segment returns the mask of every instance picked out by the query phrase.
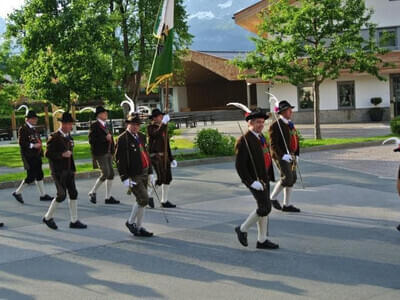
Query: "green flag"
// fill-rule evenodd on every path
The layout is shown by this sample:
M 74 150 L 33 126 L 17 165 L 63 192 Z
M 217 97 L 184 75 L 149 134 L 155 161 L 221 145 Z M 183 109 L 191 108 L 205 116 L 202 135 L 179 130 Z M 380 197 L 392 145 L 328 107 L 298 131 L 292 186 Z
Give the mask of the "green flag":
M 173 51 L 174 15 L 174 0 L 163 0 L 158 13 L 154 29 L 154 34 L 158 40 L 157 46 L 146 90 L 147 94 L 151 93 L 161 82 L 173 76 L 173 61 L 172 63 Z

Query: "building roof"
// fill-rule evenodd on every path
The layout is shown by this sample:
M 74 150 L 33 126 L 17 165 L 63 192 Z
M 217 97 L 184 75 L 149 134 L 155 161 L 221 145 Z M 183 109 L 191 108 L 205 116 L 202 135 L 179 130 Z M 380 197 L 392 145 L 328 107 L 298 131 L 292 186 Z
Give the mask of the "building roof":
M 229 60 L 236 58 L 245 56 L 246 54 L 250 52 L 251 51 L 196 51 L 202 53 L 209 55 Z

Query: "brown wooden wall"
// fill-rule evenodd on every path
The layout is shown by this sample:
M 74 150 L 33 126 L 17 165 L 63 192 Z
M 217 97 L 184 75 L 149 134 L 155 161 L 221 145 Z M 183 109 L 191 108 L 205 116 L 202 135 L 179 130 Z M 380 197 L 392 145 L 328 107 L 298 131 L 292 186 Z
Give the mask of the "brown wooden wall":
M 188 107 L 193 111 L 215 110 L 222 109 L 226 109 L 226 104 L 230 102 L 240 102 L 246 104 L 247 100 L 246 81 L 237 81 L 219 80 L 221 81 L 216 81 L 204 83 L 200 83 L 189 85 L 187 87 Z

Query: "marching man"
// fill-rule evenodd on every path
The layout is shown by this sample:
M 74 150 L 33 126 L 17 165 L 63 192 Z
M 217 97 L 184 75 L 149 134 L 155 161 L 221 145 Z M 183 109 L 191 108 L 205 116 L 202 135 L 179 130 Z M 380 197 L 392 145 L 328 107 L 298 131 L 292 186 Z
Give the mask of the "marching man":
M 78 194 L 75 183 L 75 175 L 76 169 L 73 156 L 73 150 L 74 144 L 73 139 L 70 134 L 74 121 L 70 113 L 65 112 L 59 120 L 61 122 L 61 126 L 58 131 L 52 134 L 47 142 L 46 156 L 49 160 L 50 170 L 57 189 L 57 196 L 53 199 L 47 212 L 42 221 L 50 228 L 55 230 L 58 228 L 53 218 L 58 205 L 65 200 L 68 192 L 69 198 L 70 222 L 69 227 L 76 229 L 83 229 L 88 227 L 78 220 L 77 207 L 77 200 Z
M 25 118 L 26 119 L 25 123 L 19 128 L 18 137 L 23 164 L 27 172 L 27 176 L 21 183 L 15 192 L 12 194 L 17 201 L 21 203 L 24 203 L 22 195 L 23 189 L 29 184 L 35 181 L 40 195 L 40 201 L 51 201 L 53 198 L 46 194 L 43 180 L 42 159 L 43 155 L 42 144 L 39 133 L 34 129 L 38 121 L 38 117 L 35 112 L 31 110 L 27 114 Z
M 269 181 L 274 181 L 274 175 L 273 171 L 272 160 L 268 143 L 262 133 L 265 121 L 269 117 L 259 109 L 252 111 L 245 107 L 246 115 L 246 120 L 248 124 L 248 132 L 239 138 L 236 145 L 236 169 L 239 176 L 243 182 L 253 195 L 257 203 L 257 207 L 240 226 L 235 228 L 238 240 L 243 246 L 248 247 L 247 234 L 250 227 L 257 223 L 258 231 L 258 235 L 256 247 L 259 249 L 276 249 L 280 246 L 272 242 L 267 239 L 267 217 L 271 210 L 271 204 L 269 196 Z M 241 108 L 244 105 L 231 103 L 230 105 L 234 105 Z
M 156 186 L 161 186 L 162 195 L 161 200 L 162 207 L 167 208 L 174 208 L 177 206 L 169 201 L 168 200 L 168 191 L 172 178 L 171 168 L 177 167 L 177 161 L 173 157 L 171 152 L 170 143 L 168 136 L 168 123 L 170 120 L 170 116 L 161 112 L 159 109 L 154 109 L 149 119 L 153 122 L 147 128 L 149 139 L 149 149 L 152 165 L 156 172 L 157 176 Z M 167 147 L 167 153 L 164 152 Z
M 89 132 L 89 141 L 93 158 L 94 165 L 100 167 L 101 173 L 100 177 L 96 180 L 95 184 L 89 193 L 90 202 L 96 205 L 96 190 L 105 182 L 106 193 L 105 200 L 105 204 L 119 204 L 120 202 L 111 195 L 111 190 L 114 178 L 113 161 L 114 150 L 115 146 L 113 137 L 110 131 L 107 127 L 108 112 L 104 107 L 98 106 L 95 113 L 97 121 L 91 124 Z
M 293 122 L 291 120 L 293 113 L 293 108 L 288 101 L 284 100 L 279 102 L 279 106 L 276 108 L 279 115 L 279 118 L 270 127 L 269 131 L 272 154 L 272 156 L 276 164 L 280 171 L 280 180 L 275 186 L 270 198 L 272 204 L 275 209 L 285 212 L 299 212 L 301 210 L 290 204 L 290 200 L 294 184 L 296 183 L 297 177 L 296 171 L 300 148 L 298 134 Z M 277 199 L 277 197 L 283 189 L 283 208 Z
M 131 114 L 126 121 L 127 125 L 127 129 L 118 137 L 115 157 L 119 174 L 124 185 L 129 188 L 136 198 L 136 204 L 134 204 L 129 218 L 126 222 L 126 226 L 133 235 L 143 237 L 152 237 L 153 233 L 146 230 L 143 226 L 144 211 L 148 203 L 148 190 L 147 190 L 149 179 L 154 186 L 154 175 L 153 177 L 149 153 L 147 151 L 145 144 L 146 136 L 139 132 L 142 122 L 140 118 L 137 114 Z

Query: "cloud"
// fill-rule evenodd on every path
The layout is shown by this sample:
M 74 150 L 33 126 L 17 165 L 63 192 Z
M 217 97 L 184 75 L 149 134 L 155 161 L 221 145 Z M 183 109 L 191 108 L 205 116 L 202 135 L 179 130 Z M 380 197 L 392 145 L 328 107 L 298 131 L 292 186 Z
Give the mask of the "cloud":
M 233 2 L 232 0 L 229 0 L 223 3 L 218 4 L 218 7 L 222 9 L 228 8 L 232 6 Z
M 189 20 L 195 18 L 199 19 L 200 20 L 210 20 L 215 18 L 215 15 L 210 11 L 200 11 L 196 13 L 189 16 L 188 18 Z
M 23 5 L 24 1 L 25 0 L 15 0 L 9 1 L 1 0 L 0 3 L 0 17 L 5 18 L 6 18 L 8 14 L 12 12 L 13 10 L 18 9 Z

